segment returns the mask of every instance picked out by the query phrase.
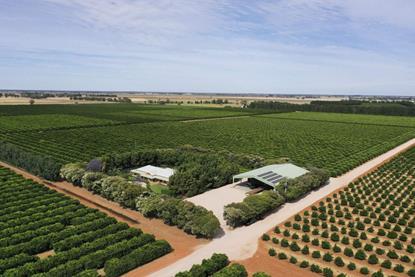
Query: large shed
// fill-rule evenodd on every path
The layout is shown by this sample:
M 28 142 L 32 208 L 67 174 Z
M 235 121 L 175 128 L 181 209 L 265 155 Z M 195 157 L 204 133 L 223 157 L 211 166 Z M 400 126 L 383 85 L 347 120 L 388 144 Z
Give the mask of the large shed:
M 246 180 L 252 183 L 258 184 L 263 184 L 269 186 L 273 188 L 278 185 L 278 183 L 284 179 L 293 179 L 301 176 L 309 172 L 307 170 L 290 163 L 284 163 L 282 164 L 274 164 L 266 166 L 243 173 L 233 176 L 233 182 L 241 181 L 242 180 Z
M 132 174 L 137 174 L 144 178 L 151 180 L 161 181 L 166 183 L 169 182 L 170 177 L 174 174 L 174 170 L 170 168 L 163 168 L 150 165 L 146 165 L 146 166 L 131 170 Z

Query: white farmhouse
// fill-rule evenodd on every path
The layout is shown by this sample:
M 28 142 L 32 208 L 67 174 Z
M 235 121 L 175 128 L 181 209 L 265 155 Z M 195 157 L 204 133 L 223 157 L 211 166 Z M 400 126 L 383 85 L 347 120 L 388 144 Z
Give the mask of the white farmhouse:
M 163 168 L 150 165 L 146 165 L 146 166 L 131 170 L 132 173 L 138 175 L 143 178 L 153 181 L 158 181 L 166 183 L 168 183 L 170 178 L 174 173 L 174 170 L 170 168 Z

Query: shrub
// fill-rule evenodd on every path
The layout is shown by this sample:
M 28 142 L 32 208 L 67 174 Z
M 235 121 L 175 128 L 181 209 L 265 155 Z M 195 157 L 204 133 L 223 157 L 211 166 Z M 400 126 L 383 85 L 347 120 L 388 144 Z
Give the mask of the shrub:
M 329 242 L 325 241 L 323 241 L 321 245 L 323 249 L 331 249 L 331 246 Z
M 300 267 L 303 268 L 307 268 L 309 266 L 309 262 L 307 261 L 303 261 L 300 263 Z
M 262 236 L 262 240 L 265 241 L 269 241 L 270 240 L 270 236 L 267 234 L 263 234 Z
M 293 264 L 296 264 L 297 263 L 297 259 L 293 256 L 291 256 L 289 262 Z
M 334 245 L 332 249 L 334 253 L 340 253 L 341 252 L 341 248 L 336 244 L 337 245 Z
M 288 240 L 284 239 L 282 239 L 281 242 L 281 246 L 284 247 L 289 247 L 290 244 L 289 244 Z
M 321 268 L 317 265 L 313 264 L 310 266 L 310 270 L 313 272 L 317 273 L 321 273 L 322 272 Z
M 286 254 L 281 252 L 281 253 L 278 254 L 278 259 L 283 260 L 287 259 L 287 255 Z
M 382 271 L 378 271 L 374 273 L 373 272 L 372 277 L 384 277 L 384 273 L 383 275 Z
M 368 268 L 364 267 L 363 266 L 360 270 L 360 273 L 364 275 L 368 275 L 370 273 Z
M 349 257 L 353 257 L 354 253 L 352 249 L 350 248 L 345 248 L 344 251 L 345 256 Z
M 402 265 L 398 264 L 392 269 L 395 271 L 400 273 L 404 272 L 405 269 Z
M 334 260 L 335 265 L 337 265 L 339 267 L 343 267 L 345 264 L 342 258 L 340 257 L 336 257 Z
M 260 219 L 268 212 L 282 205 L 285 201 L 283 197 L 276 192 L 272 191 L 264 191 L 264 192 L 246 197 L 242 202 L 238 203 L 232 203 L 225 206 L 224 211 L 224 218 L 229 226 L 236 227 L 250 224 Z
M 320 252 L 316 250 L 317 251 L 313 251 L 312 253 L 312 257 L 317 259 L 321 258 L 321 256 Z
M 398 259 L 399 257 L 399 256 L 395 251 L 391 250 L 389 252 L 388 250 L 387 257 L 389 257 L 391 259 Z
M 152 196 L 137 199 L 136 205 L 138 210 L 146 217 L 154 217 L 163 219 L 166 224 L 178 226 L 186 232 L 201 237 L 212 238 L 216 234 L 220 227 L 219 221 L 214 214 L 203 207 L 194 205 L 193 203 L 165 195 L 150 195 Z
M 264 272 L 257 272 L 253 274 L 252 277 L 270 277 L 272 276 Z
M 355 258 L 359 260 L 364 260 L 366 259 L 366 255 L 364 251 L 360 250 L 358 250 L 355 254 Z
M 300 248 L 296 242 L 292 242 L 290 246 L 290 249 L 295 252 L 300 251 L 301 248 Z
M 229 260 L 227 256 L 223 254 L 220 254 L 214 253 L 211 258 L 207 259 L 204 259 L 201 264 L 204 270 L 207 274 L 207 275 L 211 275 L 216 272 L 224 268 L 229 264 Z
M 276 253 L 275 249 L 271 248 L 268 250 L 268 254 L 271 256 L 275 256 L 276 254 Z
M 381 267 L 388 269 L 391 269 L 392 265 L 391 261 L 389 260 L 385 260 L 381 263 Z
M 86 172 L 84 164 L 80 163 L 71 163 L 64 165 L 60 170 L 60 176 L 64 179 L 72 183 L 77 186 L 81 186 L 82 184 L 82 178 Z
M 322 276 L 329 277 L 333 277 L 334 275 L 333 271 L 329 268 L 324 268 L 322 274 L 324 275 Z
M 231 265 L 224 268 L 217 272 L 212 275 L 214 277 L 247 277 L 248 275 L 247 271 L 246 271 L 245 267 L 239 264 L 235 263 L 236 264 L 231 264 Z
M 348 269 L 352 271 L 356 269 L 356 265 L 352 262 L 350 262 L 347 266 Z
M 329 253 L 325 253 L 323 256 L 323 260 L 327 262 L 329 262 L 333 261 L 333 256 Z
M 373 254 L 369 256 L 368 259 L 368 263 L 371 264 L 376 264 L 380 261 L 379 260 L 376 255 Z

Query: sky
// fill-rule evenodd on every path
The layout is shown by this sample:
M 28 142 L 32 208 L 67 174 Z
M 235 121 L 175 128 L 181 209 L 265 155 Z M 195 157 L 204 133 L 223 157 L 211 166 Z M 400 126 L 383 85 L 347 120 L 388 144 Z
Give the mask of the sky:
M 405 95 L 415 95 L 415 0 L 0 0 L 0 89 L 106 90 L 253 93 L 372 94 Z

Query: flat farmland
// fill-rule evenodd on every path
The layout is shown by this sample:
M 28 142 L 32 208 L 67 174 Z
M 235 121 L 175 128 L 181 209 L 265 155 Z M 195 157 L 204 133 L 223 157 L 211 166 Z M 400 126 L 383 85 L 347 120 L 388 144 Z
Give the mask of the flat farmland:
M 408 126 L 396 126 L 342 122 L 295 120 L 280 118 L 271 118 L 267 115 L 199 121 L 179 122 L 175 121 L 140 123 L 131 123 L 126 125 L 83 128 L 76 128 L 61 130 L 50 130 L 46 132 L 6 132 L 0 134 L 1 140 L 9 142 L 29 151 L 50 156 L 63 163 L 78 161 L 86 161 L 92 158 L 106 153 L 130 151 L 136 149 L 166 148 L 189 144 L 216 150 L 227 150 L 238 153 L 258 154 L 268 159 L 287 157 L 299 164 L 313 166 L 328 169 L 333 176 L 339 175 L 413 137 L 415 133 L 415 128 Z M 157 111 L 151 111 L 152 114 L 157 115 Z M 204 111 L 209 114 L 209 109 Z M 344 115 L 347 120 L 349 115 Z
M 415 127 L 415 117 L 395 116 L 373 115 L 349 114 L 334 113 L 316 112 L 293 112 L 289 113 L 268 114 L 263 116 L 268 118 L 283 119 L 301 120 L 314 121 L 347 123 L 362 124 L 368 124 L 379 125 L 392 126 L 411 127 Z
M 104 270 L 107 276 L 119 276 L 123 273 L 152 261 L 170 252 L 171 248 L 167 241 L 155 240 L 153 235 L 143 233 L 140 229 L 131 228 L 125 223 L 121 223 L 97 210 L 85 207 L 78 202 L 31 180 L 26 179 L 8 169 L 0 167 L 0 188 L 2 192 L 0 196 L 0 276 L 31 276 L 39 274 L 39 276 L 74 276 L 78 274 L 85 274 L 89 276 L 97 276 L 97 270 Z
M 415 171 L 415 148 L 411 148 L 383 166 L 348 185 L 347 187 L 336 192 L 291 218 L 268 233 L 269 237 L 265 236 L 266 244 L 269 249 L 269 254 L 277 259 L 292 263 L 307 270 L 319 273 L 326 267 L 325 274 L 330 270 L 336 275 L 342 273 L 352 276 L 371 275 L 377 272 L 384 273 L 375 276 L 415 276 L 415 238 L 413 229 L 415 228 L 415 189 L 413 176 Z
M 37 128 L 42 129 L 48 129 L 52 127 L 64 127 L 68 124 L 62 121 L 60 125 L 55 123 L 51 126 L 46 122 L 41 121 L 43 118 L 53 120 L 57 115 L 61 115 L 69 117 L 74 117 L 75 122 L 77 116 L 91 120 L 89 125 L 100 125 L 112 123 L 124 124 L 127 123 L 141 123 L 163 121 L 188 120 L 193 119 L 222 117 L 248 115 L 258 113 L 258 111 L 238 109 L 239 108 L 218 108 L 190 107 L 174 105 L 152 105 L 130 104 L 83 104 L 81 105 L 61 105 L 17 106 L 0 106 L 0 124 L 6 124 L 11 132 L 13 122 L 19 123 L 14 125 L 22 124 L 23 122 L 19 116 L 28 116 L 25 120 L 30 121 L 32 117 L 38 116 L 40 120 L 37 124 Z
M 303 112 L 263 114 L 259 111 L 240 109 L 189 107 L 166 105 L 108 104 L 94 105 L 53 105 L 31 106 L 0 106 L 0 140 L 17 146 L 26 151 L 44 156 L 50 156 L 60 163 L 83 161 L 108 153 L 157 148 L 171 148 L 183 145 L 191 145 L 216 150 L 228 150 L 236 153 L 255 154 L 270 160 L 286 157 L 299 165 L 326 168 L 334 177 L 341 174 L 415 136 L 415 118 L 405 117 L 338 114 Z

